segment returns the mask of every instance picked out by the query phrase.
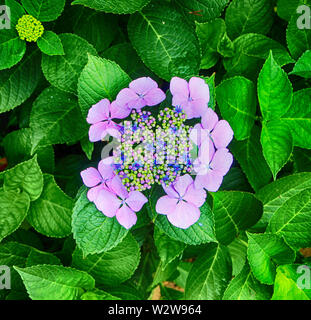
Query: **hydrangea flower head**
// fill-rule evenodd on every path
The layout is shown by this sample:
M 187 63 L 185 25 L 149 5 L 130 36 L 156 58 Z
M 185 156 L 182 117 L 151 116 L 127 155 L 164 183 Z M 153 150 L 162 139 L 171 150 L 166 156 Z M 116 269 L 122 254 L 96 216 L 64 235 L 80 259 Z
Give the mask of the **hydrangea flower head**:
M 98 141 L 110 135 L 116 138 L 119 144 L 114 148 L 112 156 L 108 156 L 99 163 L 98 169 L 88 168 L 81 173 L 84 184 L 90 188 L 87 196 L 105 216 L 116 219 L 124 227 L 129 229 L 137 222 L 137 214 L 148 200 L 144 193 L 153 188 L 156 184 L 163 188 L 166 195 L 157 200 L 155 209 L 158 214 L 165 215 L 170 223 L 176 227 L 186 229 L 196 223 L 200 217 L 200 207 L 204 204 L 206 197 L 206 190 L 214 192 L 218 190 L 225 175 L 231 167 L 233 159 L 227 147 L 234 135 L 229 124 L 223 120 L 219 120 L 217 115 L 212 109 L 208 108 L 209 94 L 209 88 L 203 79 L 195 77 L 191 78 L 189 83 L 183 79 L 174 77 L 169 85 L 172 95 L 172 107 L 152 108 L 152 112 L 142 109 L 146 106 L 154 106 L 159 104 L 166 98 L 165 94 L 152 79 L 145 77 L 134 80 L 130 83 L 128 88 L 122 89 L 115 99 L 111 104 L 106 98 L 100 101 L 89 110 L 87 120 L 91 125 L 89 133 L 90 141 Z M 187 120 L 197 118 L 197 124 L 193 127 Z M 193 157 L 198 148 L 198 157 Z M 128 119 L 120 123 L 117 119 Z
M 42 35 L 44 31 L 44 28 L 41 22 L 32 16 L 30 15 L 23 15 L 18 21 L 16 28 L 17 31 L 21 40 L 25 40 L 29 42 L 36 42 Z

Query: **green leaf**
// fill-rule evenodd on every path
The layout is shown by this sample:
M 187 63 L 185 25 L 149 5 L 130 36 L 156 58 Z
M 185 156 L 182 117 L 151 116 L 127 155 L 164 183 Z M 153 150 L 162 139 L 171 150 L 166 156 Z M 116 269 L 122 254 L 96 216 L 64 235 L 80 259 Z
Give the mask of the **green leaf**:
M 131 234 L 128 234 L 119 244 L 110 250 L 100 254 L 88 255 L 87 258 L 83 258 L 83 251 L 77 247 L 73 254 L 72 266 L 88 273 L 94 277 L 97 286 L 103 285 L 112 286 L 118 285 L 131 277 L 138 266 L 140 258 L 140 250 L 138 244 Z
M 45 31 L 42 36 L 38 39 L 37 43 L 40 50 L 45 54 L 53 56 L 54 55 L 63 55 L 65 54 L 61 40 L 57 34 L 51 31 Z
M 107 48 L 108 48 L 111 43 L 115 37 L 118 29 L 118 20 L 116 16 L 99 12 L 83 7 L 81 7 L 81 13 L 74 26 L 74 33 L 83 38 L 93 45 L 98 52 L 101 52 Z
M 241 167 L 253 189 L 256 191 L 270 182 L 272 176 L 269 168 L 266 162 L 262 152 L 262 147 L 260 141 L 260 131 L 258 127 L 254 126 L 252 130 L 251 135 L 247 140 L 238 142 L 234 140 L 230 145 L 230 149 L 237 160 L 241 166 Z
M 236 277 L 232 279 L 223 296 L 223 300 L 270 300 L 272 293 L 269 287 L 260 283 L 253 275 L 251 270 L 247 263 L 243 269 Z
M 65 5 L 65 0 L 21 0 L 23 6 L 29 14 L 30 14 L 42 22 L 47 22 L 55 20 L 59 17 L 63 10 Z
M 309 3 L 309 0 L 277 0 L 277 14 L 283 19 L 289 21 L 293 13 L 295 13 L 299 5 Z
M 294 160 L 294 164 L 295 172 L 310 172 L 311 170 L 311 150 L 307 150 L 299 148 L 294 148 L 293 156 Z
M 162 267 L 164 270 L 167 266 L 169 264 L 177 257 L 181 255 L 186 246 L 185 244 L 179 241 L 176 241 L 172 239 L 166 235 L 157 228 L 155 228 L 154 233 L 154 240 L 156 248 L 162 262 Z
M 101 57 L 115 62 L 131 77 L 129 78 L 135 79 L 142 76 L 151 76 L 154 80 L 156 76 L 145 66 L 139 57 L 137 53 L 131 44 L 126 42 L 114 45 L 110 47 L 101 54 Z
M 26 128 L 18 130 L 9 133 L 3 140 L 3 145 L 5 152 L 6 157 L 10 166 L 11 167 L 19 163 L 30 159 L 31 157 L 32 143 L 31 139 L 32 133 L 30 128 Z M 48 147 L 37 148 L 37 160 L 40 167 L 42 171 L 49 173 L 53 173 L 54 169 L 54 152 L 52 146 L 46 146 Z
M 291 18 L 286 31 L 286 38 L 288 47 L 291 54 L 294 59 L 298 59 L 306 50 L 310 50 L 311 48 L 311 30 L 305 28 L 303 29 L 299 29 L 297 25 L 298 20 L 300 16 L 300 14 L 294 13 Z
M 290 106 L 292 101 L 293 91 L 292 87 L 287 75 L 277 63 L 274 58 L 271 52 L 263 67 L 260 73 L 258 80 L 258 95 L 261 111 L 264 118 L 266 120 L 276 119 L 284 115 Z
M 61 90 L 73 93 L 76 93 L 78 79 L 82 71 L 88 60 L 88 54 L 96 55 L 97 53 L 92 45 L 82 38 L 73 34 L 65 33 L 59 35 L 65 54 L 54 56 L 43 55 L 42 60 L 42 70 L 47 80 L 54 86 Z
M 264 205 L 264 209 L 263 216 L 259 224 L 265 227 L 273 215 L 275 213 L 285 205 L 294 196 L 298 194 L 302 191 L 306 189 L 311 188 L 311 173 L 300 173 L 298 174 L 290 175 L 280 179 L 260 189 L 256 196 L 262 201 Z
M 292 104 L 288 110 L 286 114 L 283 115 L 282 120 L 290 129 L 291 134 L 293 138 L 293 145 L 308 149 L 311 149 L 311 89 L 309 88 L 294 92 L 294 95 Z
M 35 50 L 27 55 L 22 61 L 21 63 L 14 67 L 9 70 L 0 71 L 0 113 L 5 112 L 11 110 L 20 105 L 27 99 L 29 98 L 37 86 L 40 78 L 40 66 L 38 62 L 38 50 Z
M 280 207 L 276 210 L 269 223 L 267 230 L 268 231 L 284 237 L 285 241 L 291 246 L 298 249 L 301 248 L 311 247 L 311 235 L 309 231 L 311 226 L 311 188 L 308 189 L 305 189 L 298 193 L 293 196 L 288 200 Z
M 87 64 L 83 70 L 79 79 L 78 86 L 78 92 L 79 102 L 83 116 L 86 116 L 90 107 L 105 98 L 113 101 L 121 89 L 126 88 L 131 80 L 125 72 L 114 62 L 89 55 Z
M 243 77 L 233 77 L 235 78 L 228 79 L 222 82 L 216 89 L 217 101 L 223 118 L 228 121 L 234 132 L 234 135 L 237 140 L 243 140 L 249 137 L 255 120 L 256 108 L 257 103 L 256 98 L 256 93 L 254 84 L 249 80 Z
M 226 11 L 226 20 L 227 30 L 229 37 L 233 39 L 243 34 L 251 33 L 264 34 L 268 33 L 273 23 L 273 3 L 269 0 L 233 0 L 228 7 Z
M 80 140 L 80 144 L 82 149 L 89 160 L 91 160 L 94 149 L 94 143 L 90 142 L 89 139 L 88 135 L 86 136 Z
M 16 30 L 12 29 L 0 29 L 0 54 L 1 58 L 0 65 L 0 70 L 10 68 L 18 63 L 23 57 L 25 53 L 26 49 L 26 42 L 20 39 L 18 35 Z
M 241 36 L 234 40 L 233 44 L 235 49 L 235 55 L 231 58 L 224 58 L 223 63 L 226 70 L 232 75 L 243 75 L 249 78 L 254 79 L 257 75 L 264 61 L 268 58 L 270 50 L 272 50 L 273 56 L 277 63 L 282 66 L 293 62 L 293 60 L 290 56 L 285 48 L 278 42 L 260 34 L 249 33 Z
M 60 238 L 68 236 L 71 232 L 71 220 L 73 205 L 73 200 L 64 193 L 57 185 L 52 175 L 44 174 L 44 185 L 42 193 L 39 199 L 32 203 L 27 218 L 28 222 L 33 226 L 36 231 L 49 237 L 53 237 Z
M 0 218 L 1 222 L 0 229 L 0 241 L 7 236 L 15 231 L 21 224 L 25 218 L 27 214 L 29 208 L 30 202 L 29 196 L 25 192 L 21 193 L 17 193 L 16 191 L 5 191 L 2 189 L 0 189 Z
M 205 22 L 219 17 L 226 6 L 230 0 L 199 0 L 201 1 L 193 0 L 175 0 L 185 12 L 185 14 L 200 22 Z M 198 13 L 193 15 L 192 12 Z
M 30 298 L 33 300 L 78 300 L 85 290 L 90 290 L 94 288 L 95 282 L 91 276 L 84 272 L 71 268 L 61 266 L 49 265 L 40 265 L 24 268 L 14 267 L 21 277 L 24 283 Z
M 219 53 L 217 52 L 217 48 L 219 43 L 224 35 L 226 31 L 226 27 L 225 23 L 223 19 L 217 19 L 204 23 L 196 23 L 196 33 L 199 39 L 201 51 L 201 62 L 200 69 L 208 69 L 214 66 L 218 61 L 220 57 Z
M 286 264 L 294 262 L 296 256 L 295 252 L 288 246 L 282 238 L 276 235 L 267 233 L 263 234 L 255 234 L 247 233 L 248 239 L 249 239 L 247 252 L 248 258 L 249 263 L 253 273 L 258 280 L 262 283 L 267 284 L 273 285 L 276 273 L 276 269 L 278 265 Z
M 296 63 L 293 70 L 290 74 L 292 74 L 300 76 L 307 79 L 311 78 L 311 51 L 309 50 L 307 50 L 299 59 Z
M 76 0 L 71 3 L 74 4 L 80 4 L 93 9 L 110 13 L 121 14 L 128 14 L 133 13 L 141 9 L 151 1 L 149 0 L 95 0 Z
M 214 220 L 211 208 L 207 202 L 200 208 L 201 215 L 198 221 L 187 229 L 183 229 L 175 227 L 170 223 L 165 215 L 157 214 L 155 210 L 156 203 L 159 197 L 163 195 L 163 191 L 161 187 L 155 187 L 150 197 L 149 202 L 147 205 L 148 212 L 151 217 L 153 217 L 155 223 L 158 228 L 171 238 L 175 240 L 183 242 L 187 244 L 194 245 L 198 245 L 204 243 L 212 242 L 216 242 L 214 227 Z
M 215 79 L 215 73 L 214 73 L 209 77 L 205 78 L 205 82 L 208 84 L 210 92 L 210 99 L 208 105 L 208 107 L 213 109 L 214 110 L 215 110 L 216 102 L 216 96 Z
M 32 249 L 29 254 L 27 258 L 26 265 L 26 267 L 30 267 L 32 266 L 45 264 L 54 265 L 61 265 L 61 263 L 59 259 L 55 256 L 52 254 L 47 252 L 43 252 L 38 250 Z
M 26 161 L 19 164 L 11 169 L 5 171 L 4 176 L 4 190 L 8 191 L 20 189 L 26 192 L 29 196 L 31 201 L 38 199 L 41 194 L 43 187 L 43 178 L 42 173 L 37 161 L 37 156 L 35 156 L 31 159 Z
M 232 261 L 232 274 L 233 276 L 237 276 L 242 270 L 245 264 L 247 256 L 247 242 L 239 238 L 237 238 L 226 247 L 228 248 Z
M 310 277 L 310 265 L 303 265 L 293 264 L 291 265 L 285 265 L 277 267 L 277 273 L 274 285 L 274 293 L 271 300 L 311 300 Z
M 25 11 L 23 7 L 17 1 L 13 0 L 5 0 L 5 5 L 9 7 L 11 16 L 10 15 L 11 24 L 11 28 L 15 27 L 20 17 L 21 18 L 25 13 Z
M 84 293 L 81 297 L 81 300 L 121 300 L 121 299 L 106 292 L 102 290 L 96 289 L 92 290 L 94 291 L 89 291 Z
M 263 122 L 263 126 L 261 136 L 261 142 L 263 150 L 263 154 L 270 168 L 275 180 L 278 173 L 282 168 L 288 161 L 292 152 L 293 148 L 293 141 L 291 133 L 289 129 L 286 124 L 278 120 L 274 120 L 267 122 Z
M 115 217 L 113 218 L 106 217 L 103 213 L 97 210 L 96 206 L 87 199 L 86 195 L 87 191 L 85 189 L 81 194 L 75 205 L 73 210 L 72 225 L 73 236 L 76 241 L 79 248 L 82 249 L 84 256 L 95 253 L 99 254 L 110 250 L 119 244 L 127 234 L 128 230 L 121 226 L 118 222 Z
M 199 44 L 194 29 L 184 20 L 184 16 L 167 3 L 155 3 L 147 7 L 143 10 L 131 16 L 129 21 L 128 28 L 129 37 L 134 47 L 145 64 L 149 68 L 160 77 L 168 81 L 174 76 L 188 77 L 192 75 L 197 75 L 199 70 L 200 56 Z
M 226 247 L 218 244 L 208 244 L 203 254 L 195 260 L 187 278 L 185 293 L 185 300 L 220 300 L 232 276 L 232 265 L 229 253 Z
M 230 191 L 220 191 L 212 194 L 213 200 L 213 211 L 215 222 L 215 228 L 217 240 L 226 245 L 230 243 L 237 237 L 240 232 L 249 228 L 255 224 L 262 216 L 262 205 L 260 201 L 256 199 L 254 195 L 246 192 Z
M 77 100 L 73 95 L 61 91 L 53 87 L 49 87 L 44 90 L 34 102 L 30 118 L 30 127 L 32 131 L 32 140 L 33 144 L 32 148 L 32 152 L 39 146 L 45 146 L 54 144 L 69 143 L 73 143 L 78 141 L 86 135 L 88 127 L 85 120 L 82 116 Z

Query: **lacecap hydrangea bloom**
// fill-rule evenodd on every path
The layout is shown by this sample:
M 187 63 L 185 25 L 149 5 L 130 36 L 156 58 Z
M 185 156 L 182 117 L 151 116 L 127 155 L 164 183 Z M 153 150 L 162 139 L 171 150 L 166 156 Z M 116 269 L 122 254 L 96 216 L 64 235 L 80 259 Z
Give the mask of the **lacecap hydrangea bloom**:
M 232 165 L 233 157 L 227 148 L 233 137 L 233 132 L 228 122 L 224 120 L 219 120 L 217 114 L 208 106 L 210 95 L 208 86 L 204 80 L 198 77 L 193 77 L 188 81 L 174 76 L 170 82 L 171 102 L 167 99 L 166 95 L 150 77 L 144 77 L 132 81 L 127 88 L 121 90 L 114 101 L 103 99 L 90 108 L 86 121 L 91 125 L 89 131 L 90 142 L 100 141 L 112 136 L 116 142 L 112 155 L 106 155 L 99 163 L 97 168 L 89 168 L 81 172 L 82 181 L 89 188 L 87 196 L 104 215 L 111 218 L 115 217 L 120 224 L 128 230 L 137 222 L 137 214 L 148 200 L 148 191 L 156 184 L 161 186 L 165 195 L 158 198 L 155 209 L 158 214 L 165 215 L 170 223 L 179 228 L 186 229 L 198 221 L 200 214 L 200 208 L 206 200 L 206 191 L 217 192 L 224 177 Z

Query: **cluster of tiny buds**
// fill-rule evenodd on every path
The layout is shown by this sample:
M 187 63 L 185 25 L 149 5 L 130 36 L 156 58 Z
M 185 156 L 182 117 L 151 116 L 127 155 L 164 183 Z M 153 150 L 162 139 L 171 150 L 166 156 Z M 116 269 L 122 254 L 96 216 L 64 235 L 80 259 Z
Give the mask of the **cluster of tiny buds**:
M 21 40 L 25 40 L 29 42 L 36 42 L 42 35 L 44 31 L 44 28 L 41 22 L 32 16 L 30 15 L 23 15 L 18 21 L 17 25 L 16 26 L 17 31 Z
M 178 176 L 192 172 L 192 164 L 189 156 L 191 146 L 189 140 L 189 133 L 190 127 L 185 125 L 186 117 L 185 113 L 179 108 L 172 109 L 166 108 L 159 112 L 157 120 L 152 116 L 151 112 L 145 111 L 133 111 L 131 115 L 132 122 L 125 122 L 121 138 L 121 142 L 116 151 L 115 156 L 118 160 L 117 173 L 128 191 L 143 191 L 150 188 L 155 183 L 169 185 L 175 181 Z

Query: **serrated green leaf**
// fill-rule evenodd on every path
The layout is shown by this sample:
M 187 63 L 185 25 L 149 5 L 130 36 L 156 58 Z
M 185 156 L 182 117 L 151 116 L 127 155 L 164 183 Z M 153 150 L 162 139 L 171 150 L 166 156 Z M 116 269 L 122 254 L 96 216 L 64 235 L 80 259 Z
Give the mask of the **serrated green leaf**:
M 262 203 L 256 199 L 254 195 L 250 193 L 233 191 L 220 191 L 212 194 L 213 200 L 213 211 L 215 222 L 215 229 L 217 240 L 226 245 L 230 243 L 237 237 L 240 232 L 249 228 L 255 224 L 262 216 Z
M 260 283 L 253 275 L 251 270 L 247 263 L 243 269 L 236 277 L 232 279 L 223 296 L 223 300 L 270 300 L 272 293 L 269 287 Z
M 7 236 L 15 231 L 21 224 L 25 218 L 27 214 L 29 208 L 30 202 L 29 196 L 25 192 L 21 193 L 14 191 L 5 191 L 2 189 L 0 189 L 0 218 L 1 222 L 0 229 L 0 241 Z
M 293 101 L 290 107 L 287 112 L 283 116 L 281 121 L 289 127 L 293 140 L 293 145 L 308 149 L 311 149 L 311 89 L 309 88 L 294 92 Z
M 59 259 L 57 257 L 50 253 L 37 250 L 33 248 L 32 248 L 27 258 L 26 263 L 26 267 L 30 267 L 32 266 L 44 264 L 55 265 L 61 265 L 61 263 Z
M 61 40 L 57 34 L 51 31 L 45 31 L 42 36 L 38 39 L 37 43 L 40 50 L 45 54 L 53 56 L 54 55 L 63 55 L 65 54 Z
M 86 292 L 81 296 L 81 300 L 121 300 L 121 299 L 106 292 L 102 290 L 96 289 L 95 290 Z
M 268 58 L 270 50 L 272 50 L 273 56 L 277 63 L 282 66 L 293 62 L 293 60 L 290 56 L 285 48 L 278 42 L 260 34 L 249 33 L 241 36 L 234 40 L 233 44 L 235 49 L 235 55 L 231 58 L 224 58 L 223 61 L 224 66 L 230 75 L 243 75 L 251 79 L 254 79 L 258 73 L 264 61 Z
M 10 167 L 11 167 L 19 163 L 30 159 L 31 157 L 32 143 L 31 139 L 32 133 L 30 128 L 25 128 L 23 129 L 17 130 L 10 133 L 3 139 L 3 145 L 8 162 Z M 37 160 L 40 167 L 42 171 L 49 173 L 53 173 L 55 165 L 54 162 L 54 152 L 52 146 L 46 146 L 48 147 L 37 148 Z
M 73 210 L 72 225 L 73 236 L 77 243 L 78 247 L 82 249 L 84 256 L 91 254 L 99 254 L 110 250 L 119 244 L 127 234 L 128 230 L 123 227 L 117 222 L 116 218 L 108 218 L 101 212 L 97 210 L 96 206 L 87 199 L 86 194 L 86 189 L 81 194 L 75 205 Z
M 81 73 L 88 60 L 88 54 L 96 55 L 97 53 L 94 47 L 82 38 L 76 35 L 68 33 L 64 33 L 59 35 L 65 54 L 54 56 L 43 55 L 42 60 L 42 70 L 46 78 L 51 84 L 59 89 L 67 92 L 76 93 L 78 80 Z
M 166 235 L 157 228 L 155 228 L 154 231 L 154 240 L 156 248 L 162 262 L 162 268 L 165 269 L 169 263 L 170 263 L 177 257 L 182 254 L 182 253 L 186 246 L 185 244 L 179 241 L 176 241 Z
M 25 11 L 23 7 L 17 1 L 13 0 L 5 0 L 5 4 L 10 8 L 10 12 L 11 28 L 14 26 L 15 27 L 20 17 L 21 18 L 25 13 Z
M 110 13 L 121 14 L 126 14 L 133 13 L 141 9 L 151 1 L 149 0 L 95 0 L 76 0 L 71 3 L 74 4 L 80 4 L 93 9 Z
M 295 65 L 293 71 L 289 74 L 293 74 L 309 79 L 307 78 L 311 78 L 311 51 L 309 50 L 307 50 L 298 60 Z
M 201 62 L 200 69 L 208 69 L 214 66 L 218 61 L 220 57 L 219 53 L 217 52 L 217 48 L 220 41 L 224 35 L 226 31 L 226 27 L 225 23 L 223 19 L 218 18 L 212 21 L 204 23 L 196 23 L 196 33 L 198 37 L 200 45 L 202 59 L 201 57 Z
M 21 62 L 21 63 L 9 70 L 0 71 L 0 113 L 5 112 L 11 110 L 20 105 L 27 99 L 29 98 L 37 86 L 40 78 L 40 66 L 38 62 L 38 49 L 32 52 L 28 52 L 28 54 Z M 0 33 L 4 31 L 0 31 Z
M 93 45 L 98 52 L 101 52 L 107 48 L 108 48 L 111 43 L 115 37 L 118 29 L 118 20 L 116 16 L 107 14 L 100 12 L 96 11 L 83 7 L 79 16 L 74 26 L 74 33 L 83 38 Z
M 308 0 L 278 0 L 277 3 L 277 14 L 283 19 L 289 21 L 293 13 L 295 13 L 298 6 L 304 3 L 308 3 L 310 1 Z
M 265 120 L 269 120 L 276 119 L 284 115 L 290 106 L 292 101 L 293 91 L 291 84 L 286 74 L 277 63 L 274 58 L 271 52 L 263 67 L 260 73 L 258 80 L 258 97 L 262 114 Z
M 198 74 L 200 61 L 200 55 L 199 44 L 194 29 L 185 21 L 183 16 L 175 9 L 164 2 L 155 3 L 147 7 L 143 10 L 131 16 L 129 21 L 128 28 L 129 37 L 134 47 L 145 64 L 149 68 L 160 77 L 168 81 L 174 76 L 179 76 L 184 77 Z
M 138 266 L 140 258 L 140 250 L 138 244 L 130 233 L 119 244 L 110 250 L 102 253 L 101 254 L 89 255 L 84 259 L 82 249 L 76 248 L 73 254 L 72 266 L 88 273 L 94 277 L 97 286 L 102 285 L 115 286 L 127 280 L 131 277 Z
M 0 29 L 0 54 L 1 58 L 0 65 L 0 70 L 10 68 L 18 63 L 23 57 L 25 53 L 26 49 L 26 42 L 20 39 L 15 29 Z
M 264 209 L 263 216 L 259 223 L 262 227 L 266 227 L 273 214 L 277 212 L 288 201 L 294 196 L 298 194 L 302 191 L 306 189 L 311 188 L 311 173 L 300 173 L 298 174 L 291 175 L 282 178 L 260 189 L 256 196 L 262 201 L 264 205 Z
M 228 249 L 231 257 L 232 263 L 232 274 L 233 276 L 237 276 L 242 270 L 245 264 L 247 257 L 247 242 L 239 238 L 237 238 L 227 246 Z
M 47 22 L 51 21 L 56 20 L 63 10 L 65 5 L 65 0 L 21 0 L 21 2 L 23 6 L 29 14 L 30 14 L 42 22 Z
M 311 150 L 307 150 L 300 148 L 294 148 L 293 156 L 295 172 L 310 172 L 311 170 Z
M 187 278 L 185 293 L 185 300 L 220 300 L 231 278 L 232 272 L 232 265 L 229 253 L 226 247 L 218 244 L 210 244 L 206 246 L 206 251 L 194 262 Z
M 178 5 L 183 9 L 185 13 L 188 17 L 200 22 L 204 22 L 215 19 L 215 18 L 219 17 L 226 6 L 230 0 L 198 0 L 200 1 L 194 0 L 175 0 Z
M 25 191 L 29 196 L 31 201 L 38 199 L 41 194 L 43 187 L 43 178 L 42 173 L 37 161 L 37 155 L 31 159 L 21 163 L 10 169 L 4 172 L 4 191 L 10 191 L 19 189 Z
M 268 166 L 262 153 L 262 147 L 260 141 L 260 131 L 258 127 L 254 126 L 248 139 L 244 141 L 233 141 L 230 145 L 230 149 L 237 160 L 241 166 L 241 167 L 253 189 L 256 191 L 270 182 L 272 175 L 270 170 Z
M 62 143 L 72 143 L 78 141 L 86 135 L 88 127 L 85 120 L 82 116 L 77 100 L 74 96 L 68 93 L 64 92 L 52 87 L 49 87 L 43 91 L 35 101 L 31 112 L 30 121 L 30 127 L 32 131 L 32 152 L 39 146 L 44 146 Z
M 18 272 L 22 279 L 29 295 L 32 300 L 78 300 L 85 290 L 90 290 L 94 288 L 95 282 L 91 276 L 84 272 L 72 268 L 50 265 L 41 265 L 24 268 L 15 267 L 13 268 Z
M 79 102 L 83 116 L 86 116 L 90 107 L 105 98 L 113 101 L 121 89 L 126 88 L 131 80 L 123 70 L 114 62 L 89 55 L 88 62 L 82 72 L 78 84 L 78 92 Z
M 247 253 L 250 266 L 254 275 L 261 283 L 273 285 L 276 273 L 276 269 L 278 265 L 287 264 L 294 262 L 296 255 L 294 251 L 288 246 L 282 238 L 274 234 L 254 234 L 248 233 L 247 235 L 249 240 L 248 245 Z
M 217 101 L 223 118 L 228 121 L 234 132 L 234 135 L 237 140 L 243 140 L 249 137 L 256 117 L 256 107 L 257 103 L 256 98 L 256 93 L 254 84 L 249 80 L 243 77 L 236 77 L 223 81 L 216 89 Z
M 139 57 L 137 53 L 131 44 L 127 42 L 118 44 L 114 45 L 105 50 L 100 56 L 104 58 L 116 62 L 130 77 L 130 78 L 134 79 L 138 78 L 142 76 L 149 76 L 155 80 L 155 74 L 150 71 L 143 63 Z
M 277 267 L 277 272 L 275 281 L 274 286 L 274 292 L 271 300 L 311 300 L 310 275 L 310 265 L 305 265 L 293 264 L 291 265 L 285 265 Z
M 263 122 L 263 126 L 261 136 L 261 142 L 263 150 L 263 154 L 270 168 L 275 180 L 278 173 L 282 168 L 288 161 L 292 152 L 293 148 L 293 139 L 290 131 L 287 125 L 278 120 L 273 120 L 268 122 Z
M 27 219 L 36 231 L 49 237 L 54 237 L 59 238 L 68 236 L 71 232 L 71 220 L 73 205 L 73 200 L 65 194 L 63 192 L 56 183 L 52 175 L 44 174 L 44 185 L 42 193 L 39 199 L 32 203 L 28 214 Z
M 291 17 L 291 18 L 286 31 L 286 38 L 288 47 L 291 54 L 294 59 L 298 59 L 306 50 L 310 50 L 311 48 L 311 30 L 306 28 L 300 29 L 298 28 L 297 23 L 300 16 L 300 15 L 295 12 Z
M 267 230 L 268 231 L 284 237 L 285 241 L 291 246 L 295 248 L 305 248 L 311 246 L 311 236 L 309 231 L 311 226 L 311 189 L 304 189 L 299 193 L 295 194 L 280 207 L 276 210 L 274 214 L 270 220 Z
M 243 34 L 251 33 L 264 34 L 268 33 L 273 23 L 273 3 L 269 0 L 233 0 L 228 7 L 226 11 L 226 22 L 228 35 L 233 39 Z

